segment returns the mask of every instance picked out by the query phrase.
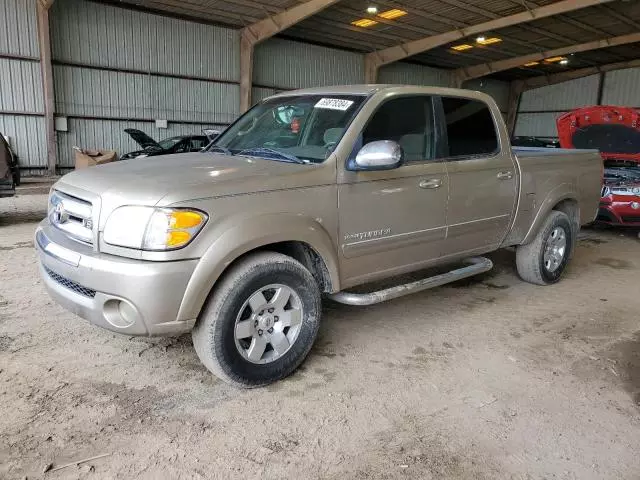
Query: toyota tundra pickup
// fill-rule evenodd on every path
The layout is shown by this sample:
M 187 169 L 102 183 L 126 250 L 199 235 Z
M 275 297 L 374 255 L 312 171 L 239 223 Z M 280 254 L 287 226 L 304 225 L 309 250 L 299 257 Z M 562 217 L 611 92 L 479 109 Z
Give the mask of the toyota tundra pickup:
M 571 256 L 580 226 L 594 221 L 598 208 L 603 170 L 602 157 L 594 150 L 512 149 L 502 116 L 493 100 L 485 94 L 455 89 L 384 85 L 367 85 L 309 89 L 279 94 L 257 104 L 227 129 L 204 152 L 127 160 L 66 174 L 51 190 L 48 215 L 34 234 L 41 274 L 49 294 L 61 305 L 98 326 L 129 335 L 176 335 L 191 331 L 197 356 L 212 373 L 235 385 L 253 387 L 271 383 L 292 373 L 308 354 L 319 330 L 322 295 L 349 305 L 368 305 L 490 270 L 492 262 L 480 255 L 505 247 L 516 247 L 517 270 L 523 280 L 544 286 L 558 282 Z M 446 272 L 376 291 L 365 291 L 368 284 L 435 267 Z

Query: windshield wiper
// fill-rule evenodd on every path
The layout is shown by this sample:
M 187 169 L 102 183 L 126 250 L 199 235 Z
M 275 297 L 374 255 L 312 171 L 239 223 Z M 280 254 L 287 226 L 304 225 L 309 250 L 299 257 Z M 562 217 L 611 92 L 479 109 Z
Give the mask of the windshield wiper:
M 208 152 L 217 153 L 222 153 L 233 157 L 233 153 L 227 148 L 222 146 L 216 145 L 211 145 L 207 150 Z
M 268 159 L 283 160 L 287 161 L 291 163 L 306 164 L 307 162 L 291 154 L 287 154 L 274 149 L 263 147 L 256 147 L 243 150 L 236 155 L 243 156 L 253 156 L 260 157 Z

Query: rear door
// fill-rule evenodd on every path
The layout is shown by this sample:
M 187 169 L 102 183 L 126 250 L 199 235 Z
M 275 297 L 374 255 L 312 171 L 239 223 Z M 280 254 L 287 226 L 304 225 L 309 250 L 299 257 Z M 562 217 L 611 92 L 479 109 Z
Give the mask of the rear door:
M 447 215 L 447 240 L 444 255 L 489 251 L 498 247 L 508 230 L 515 205 L 517 189 L 517 178 L 514 161 L 508 145 L 500 145 L 498 126 L 501 119 L 496 118 L 487 104 L 477 99 L 442 96 L 438 107 L 445 134 L 442 139 L 450 186 L 450 192 Z
M 345 183 L 339 184 L 339 209 L 341 265 L 345 285 L 359 283 L 392 274 L 417 269 L 435 260 L 441 255 L 446 232 L 446 207 L 448 192 L 448 179 L 444 162 L 435 161 L 436 137 L 432 97 L 423 95 L 392 97 L 383 102 L 373 114 L 361 133 L 352 154 L 353 158 L 363 145 L 380 140 L 391 140 L 399 143 L 404 152 L 405 164 L 399 168 L 385 171 L 370 171 L 346 172 Z

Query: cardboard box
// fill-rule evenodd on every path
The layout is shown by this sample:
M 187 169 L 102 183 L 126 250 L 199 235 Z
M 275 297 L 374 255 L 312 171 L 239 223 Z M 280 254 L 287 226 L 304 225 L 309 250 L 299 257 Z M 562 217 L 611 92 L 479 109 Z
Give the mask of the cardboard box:
M 106 150 L 102 151 L 88 150 L 83 150 L 78 148 L 74 148 L 75 158 L 75 169 L 80 169 L 112 162 L 117 159 L 117 152 Z

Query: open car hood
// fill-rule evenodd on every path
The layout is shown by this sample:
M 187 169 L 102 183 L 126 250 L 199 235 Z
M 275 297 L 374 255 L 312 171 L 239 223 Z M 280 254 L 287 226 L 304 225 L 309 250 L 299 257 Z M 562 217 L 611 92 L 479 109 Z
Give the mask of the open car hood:
M 143 148 L 153 147 L 158 149 L 162 149 L 158 143 L 142 131 L 135 129 L 125 129 L 124 131 L 131 136 L 131 138 Z
M 592 106 L 574 110 L 559 117 L 557 121 L 557 125 L 561 148 L 595 149 L 599 150 L 604 159 L 617 160 L 617 159 L 640 163 L 640 112 L 632 108 L 613 106 Z

